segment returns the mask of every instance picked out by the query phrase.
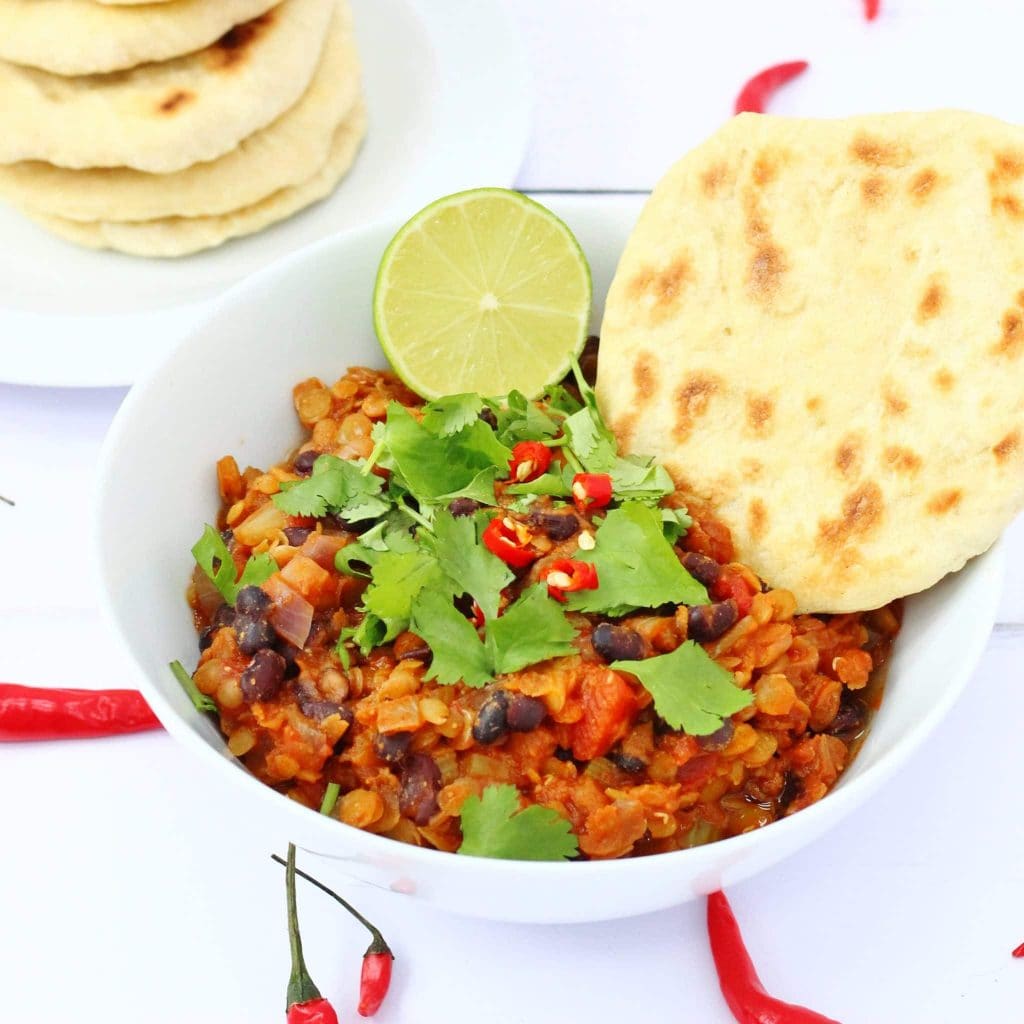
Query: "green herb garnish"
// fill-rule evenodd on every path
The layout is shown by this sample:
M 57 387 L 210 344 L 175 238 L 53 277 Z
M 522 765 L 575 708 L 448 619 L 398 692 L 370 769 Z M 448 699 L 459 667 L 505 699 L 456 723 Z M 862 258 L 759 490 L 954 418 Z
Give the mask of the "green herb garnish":
M 732 673 L 719 665 L 694 641 L 687 641 L 671 653 L 637 661 L 618 661 L 611 664 L 610 669 L 633 674 L 654 698 L 655 711 L 674 729 L 682 729 L 689 734 L 699 736 L 711 734 L 721 728 L 725 718 L 751 705 L 753 698 L 750 692 L 737 687 Z
M 200 568 L 209 578 L 226 602 L 233 607 L 239 591 L 248 586 L 258 586 L 278 570 L 277 564 L 271 556 L 265 553 L 251 556 L 246 563 L 240 576 L 236 579 L 237 570 L 233 557 L 219 532 L 210 525 L 206 525 L 203 534 L 190 551 Z
M 170 663 L 169 667 L 177 680 L 191 701 L 196 710 L 205 713 L 218 711 L 217 706 L 212 698 L 201 693 L 196 686 L 192 677 L 178 660 Z
M 473 795 L 466 799 L 461 810 L 462 843 L 457 853 L 473 856 L 532 861 L 558 861 L 574 857 L 578 852 L 578 844 L 569 822 L 552 809 L 536 805 L 521 810 L 518 790 L 512 785 L 502 784 L 487 786 L 480 797 Z

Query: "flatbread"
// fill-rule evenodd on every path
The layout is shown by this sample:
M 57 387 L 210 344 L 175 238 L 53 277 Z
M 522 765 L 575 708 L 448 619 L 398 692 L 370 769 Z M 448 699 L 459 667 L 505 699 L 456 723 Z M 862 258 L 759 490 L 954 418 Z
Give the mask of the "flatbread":
M 180 217 L 130 223 L 106 222 L 83 223 L 26 211 L 35 220 L 56 234 L 75 243 L 94 249 L 112 249 L 135 255 L 157 257 L 178 257 L 219 245 L 229 239 L 253 233 L 288 217 L 330 194 L 351 167 L 366 131 L 366 107 L 360 99 L 349 117 L 336 130 L 326 163 L 307 181 L 281 190 L 255 204 L 218 216 L 187 218 Z
M 335 9 L 335 0 L 286 0 L 259 17 L 233 29 L 210 47 L 174 60 L 107 75 L 68 78 L 0 61 L 0 164 L 34 159 L 72 168 L 125 166 L 154 173 L 168 173 L 224 155 L 244 138 L 270 123 L 296 102 L 308 86 L 318 63 L 330 17 Z
M 296 105 L 271 124 L 243 140 L 237 148 L 215 161 L 200 163 L 171 174 L 156 175 L 124 168 L 72 170 L 34 161 L 0 166 L 0 195 L 19 206 L 67 219 L 85 221 L 137 221 L 176 216 L 206 216 L 228 212 L 255 203 L 279 189 L 308 180 L 311 170 L 325 164 L 337 126 L 352 109 L 359 95 L 360 69 L 347 5 L 342 5 L 332 24 L 320 63 L 309 88 Z
M 742 114 L 675 165 L 654 190 L 624 251 L 606 302 L 597 388 L 600 404 L 626 450 L 657 455 L 684 488 L 711 505 L 732 531 L 739 556 L 773 586 L 792 589 L 802 610 L 837 612 L 872 608 L 927 587 L 989 547 L 1024 503 L 1024 130 L 980 115 L 944 111 L 819 121 Z
M 148 4 L 119 9 L 87 0 L 0 0 L 0 58 L 63 75 L 86 75 L 130 68 L 146 62 L 164 61 L 199 50 L 211 44 L 234 27 L 266 12 L 280 0 L 179 0 L 166 4 Z

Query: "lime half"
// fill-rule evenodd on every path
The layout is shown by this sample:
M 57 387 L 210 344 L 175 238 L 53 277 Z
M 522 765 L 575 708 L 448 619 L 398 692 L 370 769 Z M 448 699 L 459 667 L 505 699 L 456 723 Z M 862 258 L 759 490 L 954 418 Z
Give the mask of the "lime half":
M 378 340 L 396 372 L 408 386 L 427 399 L 464 391 L 500 396 L 516 388 L 532 398 L 565 375 L 587 336 L 592 292 L 590 270 L 581 247 L 567 226 L 545 207 L 515 191 L 484 187 L 447 196 L 421 210 L 400 229 L 385 251 L 377 275 L 374 298 L 374 319 Z

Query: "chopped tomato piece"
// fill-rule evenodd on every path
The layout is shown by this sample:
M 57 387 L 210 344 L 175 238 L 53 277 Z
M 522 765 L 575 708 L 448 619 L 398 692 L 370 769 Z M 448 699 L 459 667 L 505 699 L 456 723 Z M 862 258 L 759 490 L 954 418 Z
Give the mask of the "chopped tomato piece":
M 578 760 L 590 760 L 605 754 L 629 727 L 630 721 L 637 707 L 636 697 L 631 687 L 616 673 L 609 669 L 589 674 L 584 678 L 582 686 L 582 718 L 574 725 L 572 735 L 572 749 L 574 758 Z
M 749 613 L 755 592 L 747 580 L 739 574 L 725 570 L 711 588 L 711 594 L 716 600 L 723 601 L 731 598 L 736 601 L 741 619 Z
M 335 600 L 337 595 L 336 578 L 307 556 L 299 554 L 292 558 L 280 573 L 282 579 L 294 590 L 316 607 L 322 608 L 330 606 Z

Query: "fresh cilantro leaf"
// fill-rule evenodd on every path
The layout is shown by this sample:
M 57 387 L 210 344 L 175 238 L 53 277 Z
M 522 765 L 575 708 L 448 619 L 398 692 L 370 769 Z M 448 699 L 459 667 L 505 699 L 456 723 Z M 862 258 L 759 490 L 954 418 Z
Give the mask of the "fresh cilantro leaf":
M 565 415 L 570 415 L 582 409 L 582 403 L 562 385 L 556 384 L 548 387 L 539 400 L 552 411 L 556 411 Z
M 486 644 L 496 673 L 508 673 L 549 658 L 572 653 L 574 649 L 570 642 L 577 633 L 565 616 L 561 605 L 548 596 L 546 584 L 538 583 L 528 589 L 499 617 L 488 619 L 486 625 Z
M 190 551 L 200 568 L 212 582 L 227 603 L 233 607 L 239 590 L 246 586 L 259 585 L 279 569 L 272 557 L 267 554 L 251 556 L 244 567 L 240 577 L 236 580 L 236 564 L 224 540 L 212 526 L 206 525 L 203 534 Z
M 498 436 L 503 443 L 511 448 L 516 443 L 526 440 L 542 440 L 558 433 L 559 423 L 518 391 L 511 391 L 503 404 L 494 400 L 489 406 L 495 414 L 498 422 Z
M 484 405 L 484 399 L 476 394 L 458 394 L 440 398 L 423 406 L 423 425 L 431 432 L 441 437 L 446 437 L 457 433 L 477 419 Z
M 660 508 L 660 512 L 662 520 L 664 534 L 668 543 L 673 544 L 686 534 L 694 521 L 685 508 Z
M 566 419 L 563 428 L 573 451 L 588 472 L 597 473 L 609 473 L 615 468 L 618 457 L 614 438 L 595 409 L 584 407 Z
M 412 552 L 417 550 L 417 545 L 410 531 L 413 521 L 402 509 L 394 509 L 383 519 L 361 534 L 358 541 L 352 543 L 339 550 L 335 557 L 335 566 L 337 570 L 348 575 L 370 575 L 355 568 L 354 563 L 362 563 L 372 568 L 379 559 L 382 553 L 389 551 L 397 553 Z
M 495 505 L 494 481 L 497 473 L 496 467 L 489 467 L 482 470 L 464 487 L 456 491 L 445 494 L 436 499 L 438 503 L 448 503 L 452 500 L 459 497 L 468 497 L 484 505 Z
M 725 718 L 751 705 L 753 698 L 751 693 L 736 686 L 732 673 L 720 666 L 692 639 L 670 653 L 638 661 L 616 661 L 609 668 L 634 675 L 654 699 L 655 710 L 674 729 L 682 729 L 694 736 L 708 735 L 720 729 Z
M 518 484 L 511 484 L 505 487 L 505 493 L 518 495 L 525 494 L 571 497 L 571 485 L 574 471 L 567 465 L 564 472 L 550 471 L 533 480 Z
M 655 503 L 675 490 L 673 481 L 663 466 L 654 463 L 654 459 L 633 457 L 617 457 L 610 470 L 615 496 L 620 499 L 636 500 Z
M 425 588 L 436 589 L 450 595 L 451 588 L 435 557 L 422 548 L 415 551 L 398 553 L 390 551 L 382 553 L 372 568 L 371 583 L 364 595 L 363 606 L 370 613 L 386 624 L 386 630 L 380 642 L 387 642 L 407 628 L 412 612 L 412 605 L 418 594 Z
M 196 709 L 201 712 L 215 712 L 219 709 L 212 698 L 201 693 L 198 689 L 192 677 L 179 661 L 172 661 L 169 666 L 173 674 L 188 696 Z
M 280 492 L 272 498 L 276 506 L 291 515 L 322 517 L 331 512 L 349 522 L 357 522 L 387 514 L 390 505 L 381 494 L 383 483 L 382 478 L 372 473 L 362 471 L 360 463 L 327 455 L 320 455 L 314 463 L 311 476 L 305 480 L 282 483 Z
M 349 641 L 351 642 L 356 630 L 350 627 L 342 628 L 342 630 L 335 648 L 335 652 L 341 663 L 343 668 L 347 672 L 351 666 L 351 657 L 348 648 Z
M 357 646 L 364 657 L 369 655 L 372 650 L 384 642 L 384 638 L 387 631 L 387 624 L 372 613 L 367 613 L 358 627 L 344 629 L 339 640 L 339 648 L 343 639 L 350 640 Z
M 434 518 L 432 535 L 424 534 L 421 538 L 423 544 L 433 555 L 445 574 L 453 583 L 457 594 L 466 593 L 475 599 L 487 619 L 497 617 L 501 590 L 515 578 L 509 567 L 479 542 L 473 517 L 454 517 L 446 510 L 441 510 Z
M 385 465 L 385 457 L 392 463 L 410 493 L 419 501 L 432 501 L 460 491 L 475 482 L 482 470 L 506 468 L 511 452 L 499 442 L 493 431 L 484 421 L 477 419 L 469 426 L 449 437 L 442 438 L 433 434 L 421 424 L 399 403 L 393 401 L 389 407 L 385 428 L 381 434 L 383 449 L 381 461 Z
M 691 605 L 708 603 L 707 591 L 683 567 L 663 532 L 660 511 L 636 502 L 628 502 L 619 508 L 610 510 L 596 532 L 594 550 L 577 552 L 577 558 L 594 564 L 598 569 L 599 586 L 594 590 L 581 591 L 570 595 L 569 606 L 572 610 L 620 615 L 639 607 L 655 607 L 666 603 Z
M 521 810 L 518 790 L 512 785 L 500 784 L 487 786 L 480 797 L 472 795 L 465 800 L 461 809 L 462 842 L 458 852 L 464 855 L 518 860 L 557 861 L 574 857 L 578 852 L 578 844 L 569 822 L 551 809 L 536 804 Z
M 454 606 L 449 595 L 434 590 L 422 590 L 413 602 L 411 622 L 411 629 L 426 641 L 431 648 L 432 658 L 426 679 L 436 679 L 444 685 L 460 681 L 471 687 L 482 686 L 493 678 L 486 649 L 480 640 L 475 628 Z

